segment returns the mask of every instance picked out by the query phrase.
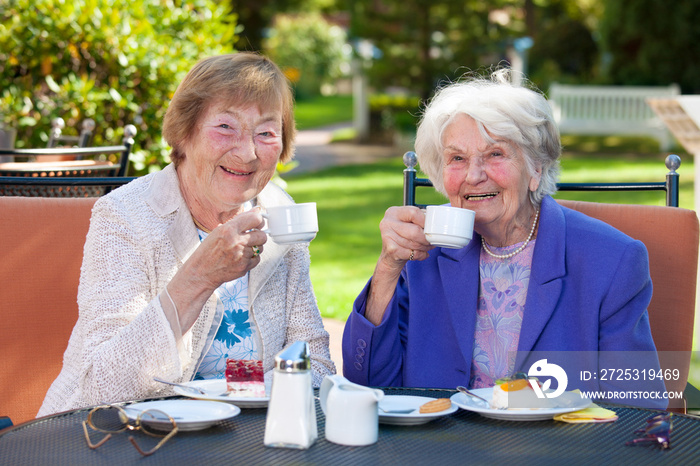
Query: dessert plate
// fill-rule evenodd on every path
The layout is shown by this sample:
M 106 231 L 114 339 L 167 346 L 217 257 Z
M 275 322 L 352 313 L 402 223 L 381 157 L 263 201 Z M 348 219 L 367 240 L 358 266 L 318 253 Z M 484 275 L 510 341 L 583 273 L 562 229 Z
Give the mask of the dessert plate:
M 514 409 L 499 410 L 485 407 L 482 402 L 478 400 L 461 393 L 454 394 L 451 398 L 453 404 L 463 409 L 475 412 L 485 417 L 502 420 L 521 421 L 551 420 L 556 415 L 585 409 L 591 404 L 591 400 L 581 398 L 579 394 L 574 392 L 566 392 L 552 401 L 557 405 L 551 408 Z M 489 401 L 492 399 L 493 388 L 472 389 L 471 391 Z
M 232 394 L 226 395 L 226 381 L 223 379 L 209 379 L 207 380 L 197 380 L 183 383 L 182 385 L 201 388 L 205 391 L 216 393 L 223 393 L 220 395 L 205 395 L 196 393 L 195 391 L 184 389 L 180 387 L 174 387 L 174 392 L 179 395 L 194 399 L 203 400 L 220 401 L 232 403 L 241 408 L 263 408 L 267 407 L 269 400 L 270 386 L 266 383 L 266 397 L 243 397 Z
M 378 402 L 378 409 L 379 423 L 393 425 L 417 425 L 424 424 L 440 417 L 454 413 L 458 408 L 454 403 L 447 409 L 439 412 L 431 413 L 419 413 L 420 406 L 428 402 L 437 399 L 431 397 L 400 395 L 386 395 Z M 414 410 L 408 413 L 402 412 L 388 413 L 381 410 L 390 411 L 395 410 L 400 411 L 410 409 Z
M 242 411 L 235 405 L 203 400 L 160 400 L 130 404 L 122 407 L 130 419 L 135 420 L 142 411 L 150 409 L 157 409 L 171 416 L 181 431 L 192 431 L 205 429 L 220 421 L 237 416 Z M 168 419 L 163 421 L 148 421 L 147 424 L 157 427 L 164 427 L 168 428 L 172 425 Z

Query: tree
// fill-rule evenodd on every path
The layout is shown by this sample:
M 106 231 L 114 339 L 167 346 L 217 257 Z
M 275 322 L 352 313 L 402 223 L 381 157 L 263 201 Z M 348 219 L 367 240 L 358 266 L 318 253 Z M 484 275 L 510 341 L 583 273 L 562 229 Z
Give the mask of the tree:
M 431 95 L 437 84 L 443 80 L 456 78 L 468 70 L 477 68 L 484 64 L 484 56 L 495 57 L 495 63 L 501 59 L 506 39 L 512 35 L 512 30 L 490 19 L 491 11 L 514 3 L 508 0 L 493 0 L 489 2 L 474 0 L 355 0 L 354 5 L 352 31 L 353 38 L 370 40 L 382 55 L 374 62 L 369 73 L 372 82 L 384 86 L 399 86 L 415 92 L 424 99 Z
M 593 29 L 597 24 L 598 5 L 595 1 L 565 0 L 541 0 L 534 4 L 526 7 L 527 17 L 527 34 L 535 43 L 529 53 L 529 78 L 537 84 L 541 89 L 546 90 L 552 81 L 582 83 L 590 83 L 598 78 L 600 55 L 599 45 L 594 38 Z M 526 4 L 535 3 L 526 0 Z
M 379 57 L 374 60 L 369 75 L 375 85 L 382 86 L 392 85 L 407 88 L 425 99 L 441 81 L 457 79 L 466 72 L 507 62 L 506 50 L 519 38 L 529 36 L 535 43 L 529 54 L 528 77 L 545 89 L 552 79 L 591 81 L 595 79 L 599 60 L 599 51 L 594 32 L 602 5 L 600 0 L 356 0 L 353 4 L 353 20 L 351 39 L 369 39 L 377 48 Z
M 77 127 L 84 118 L 93 118 L 97 124 L 95 143 L 116 143 L 122 136 L 121 129 L 128 124 L 135 124 L 139 131 L 132 160 L 137 174 L 159 169 L 167 160 L 168 150 L 161 138 L 161 124 L 169 101 L 177 85 L 194 63 L 205 56 L 231 51 L 233 20 L 222 8 L 210 0 L 192 0 L 176 3 L 172 0 L 6 0 L 0 10 L 0 86 L 2 97 L 0 110 L 18 129 L 18 147 L 46 145 L 51 119 L 62 116 L 69 127 Z
M 335 0 L 230 0 L 231 12 L 237 16 L 237 25 L 236 32 L 238 37 L 235 46 L 238 50 L 259 51 L 264 50 L 264 40 L 268 34 L 276 15 L 293 12 L 317 12 L 329 9 L 334 9 Z
M 341 67 L 343 63 L 347 61 L 344 50 L 346 43 L 346 34 L 341 28 L 330 24 L 318 13 L 306 13 L 290 15 L 278 15 L 269 38 L 265 42 L 265 51 L 285 72 L 295 86 L 297 99 L 309 96 L 318 95 L 323 84 L 331 84 L 334 80 L 342 75 Z
M 697 20 L 700 16 L 700 0 L 689 0 L 681 2 L 669 2 L 665 0 L 608 0 L 605 5 L 605 9 L 600 29 L 603 44 L 609 58 L 608 73 L 612 83 L 634 85 L 666 85 L 677 82 L 684 93 L 700 94 L 700 30 L 697 26 Z

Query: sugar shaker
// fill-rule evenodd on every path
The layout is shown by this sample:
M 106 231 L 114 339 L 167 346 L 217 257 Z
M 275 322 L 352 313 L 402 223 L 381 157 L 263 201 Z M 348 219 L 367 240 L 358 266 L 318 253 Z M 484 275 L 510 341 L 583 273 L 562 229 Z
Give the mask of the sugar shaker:
M 308 343 L 304 341 L 297 341 L 276 355 L 273 376 L 270 399 L 268 406 L 264 439 L 264 445 L 271 447 L 305 449 L 309 448 L 318 437 L 315 405 L 312 386 L 311 368 Z

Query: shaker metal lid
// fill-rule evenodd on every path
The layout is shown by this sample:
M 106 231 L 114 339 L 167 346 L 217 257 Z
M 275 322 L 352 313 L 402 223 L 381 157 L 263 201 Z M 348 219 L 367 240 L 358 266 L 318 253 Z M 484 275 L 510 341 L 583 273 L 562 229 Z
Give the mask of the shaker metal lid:
M 280 371 L 287 372 L 307 371 L 311 368 L 308 343 L 305 341 L 297 341 L 286 348 L 276 355 L 275 360 L 275 368 Z

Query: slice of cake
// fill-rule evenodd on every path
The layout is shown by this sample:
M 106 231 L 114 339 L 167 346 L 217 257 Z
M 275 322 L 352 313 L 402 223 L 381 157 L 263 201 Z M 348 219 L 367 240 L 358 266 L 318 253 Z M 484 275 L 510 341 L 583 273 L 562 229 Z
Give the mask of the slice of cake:
M 538 398 L 527 379 L 517 378 L 519 379 L 507 379 L 504 381 L 499 379 L 493 389 L 493 393 L 490 405 L 492 409 L 539 409 L 552 407 L 550 400 L 546 398 L 542 399 Z
M 239 397 L 254 397 L 261 398 L 266 397 L 262 361 L 258 360 L 249 360 L 227 359 L 227 364 L 225 372 L 227 387 L 230 396 Z

